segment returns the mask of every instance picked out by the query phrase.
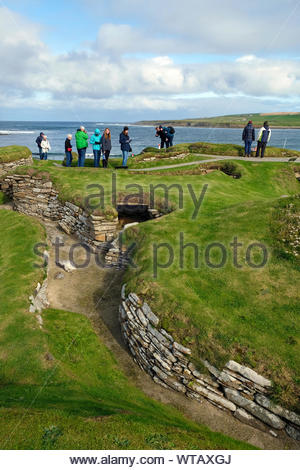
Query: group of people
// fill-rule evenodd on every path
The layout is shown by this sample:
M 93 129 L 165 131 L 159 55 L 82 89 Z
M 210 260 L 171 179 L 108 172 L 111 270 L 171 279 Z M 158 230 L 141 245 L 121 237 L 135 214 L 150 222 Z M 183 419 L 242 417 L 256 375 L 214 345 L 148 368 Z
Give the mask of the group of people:
M 160 125 L 156 127 L 156 137 L 160 137 L 161 141 L 160 145 L 159 143 L 159 148 L 164 148 L 164 147 L 168 148 L 173 146 L 173 142 L 175 131 L 175 130 L 172 126 L 164 127 Z
M 110 154 L 112 148 L 111 137 L 111 132 L 109 128 L 105 129 L 102 136 L 99 129 L 95 129 L 94 133 L 90 139 L 84 126 L 80 126 L 75 135 L 75 139 L 78 156 L 78 167 L 84 167 L 85 165 L 86 151 L 90 142 L 91 146 L 92 145 L 94 157 L 94 167 L 100 167 L 101 154 L 103 168 L 107 168 Z M 122 166 L 127 167 L 128 154 L 133 151 L 130 144 L 131 140 L 129 136 L 129 129 L 126 125 L 122 131 L 119 138 L 122 154 Z M 47 160 L 49 151 L 51 150 L 51 147 L 47 137 L 42 131 L 36 140 L 39 151 L 40 159 L 43 160 Z M 65 143 L 66 166 L 69 167 L 72 165 L 73 155 L 72 134 L 68 134 Z
M 259 157 L 263 158 L 265 151 L 267 145 L 270 140 L 271 136 L 271 130 L 267 121 L 265 121 L 263 125 L 259 130 L 257 140 L 256 155 L 257 159 Z M 253 122 L 250 120 L 243 130 L 242 139 L 245 145 L 245 157 L 251 157 L 251 150 L 252 144 L 255 140 L 255 130 L 253 126 Z

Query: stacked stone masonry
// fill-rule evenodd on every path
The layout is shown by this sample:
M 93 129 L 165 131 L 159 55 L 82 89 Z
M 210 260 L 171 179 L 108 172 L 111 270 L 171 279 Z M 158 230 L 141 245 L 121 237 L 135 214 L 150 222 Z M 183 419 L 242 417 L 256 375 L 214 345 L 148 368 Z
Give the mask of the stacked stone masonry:
M 10 198 L 13 202 L 14 209 L 27 215 L 34 216 L 47 220 L 48 219 L 58 222 L 59 227 L 68 234 L 75 234 L 80 241 L 95 249 L 104 250 L 110 248 L 110 242 L 115 239 L 117 233 L 118 217 L 111 221 L 107 221 L 104 216 L 98 216 L 86 213 L 83 209 L 70 202 L 62 203 L 58 198 L 58 194 L 51 181 L 46 180 L 39 176 L 19 175 L 14 175 L 6 176 L 2 179 L 1 188 Z
M 33 163 L 32 156 L 18 160 L 9 162 L 0 162 L 0 176 L 2 176 L 9 172 L 13 171 L 18 167 L 24 165 L 30 165 Z
M 159 384 L 164 387 L 175 390 L 184 394 L 189 398 L 201 401 L 205 399 L 222 410 L 232 413 L 236 418 L 245 423 L 275 435 L 284 430 L 292 438 L 300 440 L 300 416 L 273 403 L 268 397 L 272 391 L 272 384 L 270 380 L 258 374 L 253 370 L 234 361 L 229 361 L 221 372 L 206 361 L 202 362 L 208 373 L 200 373 L 190 359 L 191 350 L 177 343 L 172 336 L 159 326 L 161 321 L 152 311 L 148 304 L 144 302 L 133 292 L 126 296 L 124 284 L 121 294 L 121 302 L 119 310 L 119 318 L 123 337 L 136 363 Z

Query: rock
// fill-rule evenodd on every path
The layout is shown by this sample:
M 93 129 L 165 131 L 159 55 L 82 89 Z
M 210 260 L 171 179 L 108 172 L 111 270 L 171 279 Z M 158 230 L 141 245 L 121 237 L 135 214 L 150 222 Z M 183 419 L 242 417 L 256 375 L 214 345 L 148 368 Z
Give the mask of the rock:
M 163 329 L 162 330 L 161 328 L 160 333 L 167 338 L 170 342 L 174 342 L 174 341 L 173 337 L 169 334 Z
M 191 351 L 190 349 L 183 346 L 176 342 L 174 342 L 173 345 L 173 349 L 174 349 L 185 355 L 191 355 Z
M 238 407 L 234 414 L 235 417 L 242 422 L 256 428 L 260 430 L 265 431 L 267 430 L 267 427 L 260 421 L 243 409 Z
M 64 279 L 64 274 L 61 272 L 59 272 L 55 274 L 54 279 L 59 280 Z
M 144 314 L 152 324 L 154 327 L 158 326 L 159 322 L 159 318 L 154 314 L 149 306 L 145 301 L 141 308 Z
M 199 384 L 195 383 L 191 383 L 189 387 L 193 390 L 192 391 L 196 392 L 210 400 L 214 402 L 231 411 L 235 411 L 237 407 L 236 406 L 232 401 L 228 400 L 220 395 L 216 394 L 204 387 Z
M 139 320 L 144 327 L 147 327 L 149 322 L 150 321 L 146 318 L 141 309 L 137 309 L 136 312 L 136 314 Z
M 274 430 L 269 430 L 269 434 L 276 438 L 278 437 L 278 434 L 273 431 Z
M 66 272 L 72 272 L 76 270 L 76 267 L 68 260 L 64 260 L 66 261 L 59 261 L 56 263 L 59 267 L 63 268 Z
M 126 298 L 126 284 L 123 284 L 121 291 L 121 298 L 124 302 Z
M 262 387 L 269 388 L 273 385 L 272 384 L 270 380 L 258 374 L 253 370 L 245 366 L 243 366 L 234 361 L 231 360 L 224 366 L 228 369 L 239 374 Z
M 300 440 L 300 428 L 296 427 L 292 425 L 288 424 L 285 429 L 287 434 L 292 438 L 296 440 Z
M 53 361 L 54 359 L 54 357 L 51 353 L 47 352 L 44 357 L 46 357 L 44 358 L 48 361 Z
M 206 360 L 202 360 L 203 365 L 204 365 L 211 374 L 212 375 L 217 378 L 218 378 L 221 372 L 215 367 L 212 365 Z
M 29 312 L 31 313 L 35 313 L 36 309 L 34 305 L 32 303 L 29 308 Z
M 276 429 L 283 429 L 285 426 L 285 424 L 280 418 L 269 411 L 263 408 L 254 402 L 243 397 L 240 393 L 235 390 L 230 389 L 225 387 L 225 394 L 227 398 L 238 406 L 244 409 L 268 425 Z
M 300 416 L 296 414 L 296 413 L 283 408 L 279 405 L 272 403 L 270 399 L 261 394 L 257 394 L 255 397 L 255 401 L 260 405 L 269 410 L 275 414 L 282 417 L 288 421 L 289 421 L 296 425 L 300 426 Z

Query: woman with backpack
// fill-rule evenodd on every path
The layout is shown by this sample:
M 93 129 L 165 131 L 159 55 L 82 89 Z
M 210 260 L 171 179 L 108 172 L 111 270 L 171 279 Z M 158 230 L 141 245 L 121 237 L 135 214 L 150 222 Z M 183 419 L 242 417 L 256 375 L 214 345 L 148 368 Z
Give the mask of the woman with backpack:
M 108 166 L 108 160 L 110 155 L 111 147 L 112 149 L 111 137 L 111 133 L 109 128 L 106 128 L 100 140 L 102 153 L 102 160 L 103 168 L 107 168 Z

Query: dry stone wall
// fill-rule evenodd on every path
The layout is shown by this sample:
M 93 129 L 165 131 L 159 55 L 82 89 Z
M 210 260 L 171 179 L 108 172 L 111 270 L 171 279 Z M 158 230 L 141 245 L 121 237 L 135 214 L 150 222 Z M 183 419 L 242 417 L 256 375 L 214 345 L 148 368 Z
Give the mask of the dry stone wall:
M 160 327 L 160 321 L 158 316 L 154 314 L 148 304 L 144 302 L 134 293 L 126 294 L 124 284 L 121 294 L 121 302 L 119 310 L 119 318 L 123 337 L 136 363 L 159 384 L 164 387 L 175 390 L 184 394 L 189 398 L 201 401 L 205 399 L 222 410 L 232 413 L 236 418 L 245 423 L 270 433 L 275 436 L 284 430 L 291 437 L 300 441 L 300 416 L 273 403 L 268 397 L 272 391 L 272 384 L 270 380 L 260 375 L 253 370 L 234 361 L 229 361 L 221 372 L 205 360 L 202 361 L 207 373 L 200 372 L 190 359 L 191 353 L 190 349 L 183 346 L 176 342 L 170 334 Z
M 16 210 L 27 215 L 36 216 L 43 219 L 57 221 L 60 228 L 68 234 L 75 234 L 83 242 L 95 249 L 107 249 L 111 241 L 116 238 L 118 222 L 118 217 L 111 221 L 107 221 L 104 216 L 99 216 L 87 214 L 84 210 L 76 205 L 69 202 L 62 203 L 58 198 L 58 194 L 51 181 L 46 180 L 39 176 L 19 175 L 11 175 L 3 178 L 1 185 L 1 189 L 12 199 L 14 208 Z
M 0 176 L 2 176 L 9 172 L 13 171 L 18 167 L 24 165 L 31 165 L 33 162 L 32 156 L 18 160 L 9 162 L 0 162 Z

